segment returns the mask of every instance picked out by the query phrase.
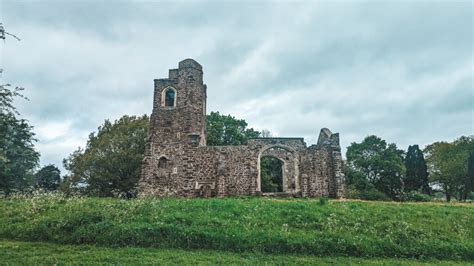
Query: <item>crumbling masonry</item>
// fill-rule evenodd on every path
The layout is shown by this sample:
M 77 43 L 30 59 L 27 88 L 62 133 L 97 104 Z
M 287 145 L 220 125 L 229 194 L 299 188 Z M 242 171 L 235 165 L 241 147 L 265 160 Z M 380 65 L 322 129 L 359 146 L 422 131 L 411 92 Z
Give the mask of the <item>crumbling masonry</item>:
M 311 197 L 328 196 L 336 198 L 342 197 L 344 193 L 341 152 L 338 134 L 324 128 L 320 132 L 317 144 L 308 147 L 302 138 L 261 138 L 251 139 L 243 146 L 206 146 L 206 86 L 203 82 L 202 66 L 191 58 L 179 62 L 179 69 L 169 69 L 169 79 L 154 79 L 154 98 L 148 139 L 139 184 L 139 196 L 180 196 L 184 197 L 244 195 L 261 195 L 260 160 L 263 156 L 274 156 L 282 162 L 283 190 L 280 194 L 291 196 Z

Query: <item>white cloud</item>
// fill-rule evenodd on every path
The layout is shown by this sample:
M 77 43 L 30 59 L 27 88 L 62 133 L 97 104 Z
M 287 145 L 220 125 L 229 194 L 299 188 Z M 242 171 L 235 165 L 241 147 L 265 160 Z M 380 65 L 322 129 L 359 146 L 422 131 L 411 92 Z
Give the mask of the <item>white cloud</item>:
M 67 134 L 73 133 L 71 131 L 70 133 L 71 122 L 68 121 L 64 122 L 51 121 L 47 121 L 47 122 L 41 124 L 35 127 L 35 131 L 37 134 L 38 138 L 47 142 L 50 141 L 63 137 Z

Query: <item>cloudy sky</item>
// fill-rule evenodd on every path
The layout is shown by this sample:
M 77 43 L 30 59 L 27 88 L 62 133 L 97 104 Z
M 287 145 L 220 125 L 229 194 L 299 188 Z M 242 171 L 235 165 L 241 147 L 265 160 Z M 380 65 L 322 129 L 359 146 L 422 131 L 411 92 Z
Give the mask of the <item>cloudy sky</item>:
M 89 133 L 96 130 L 104 119 L 116 119 L 125 114 L 150 114 L 152 107 L 153 79 L 166 77 L 169 68 L 176 68 L 179 60 L 192 57 L 204 67 L 204 82 L 208 85 L 208 111 L 218 111 L 245 119 L 252 128 L 269 130 L 276 136 L 302 136 L 309 145 L 316 142 L 319 131 L 323 126 L 340 133 L 343 150 L 352 142 L 360 142 L 365 136 L 374 134 L 405 149 L 411 144 L 425 145 L 440 140 L 450 141 L 462 135 L 474 135 L 473 34 L 473 3 L 469 1 L 308 1 L 295 2 L 215 1 L 211 2 L 183 1 L 164 2 L 152 1 L 34 1 L 0 0 L 0 18 L 7 30 L 19 36 L 21 41 L 10 39 L 0 43 L 1 65 L 5 70 L 1 82 L 23 86 L 31 102 L 17 101 L 22 116 L 31 122 L 39 140 L 37 147 L 41 154 L 41 164 L 61 164 L 62 159 L 80 146 L 84 147 Z

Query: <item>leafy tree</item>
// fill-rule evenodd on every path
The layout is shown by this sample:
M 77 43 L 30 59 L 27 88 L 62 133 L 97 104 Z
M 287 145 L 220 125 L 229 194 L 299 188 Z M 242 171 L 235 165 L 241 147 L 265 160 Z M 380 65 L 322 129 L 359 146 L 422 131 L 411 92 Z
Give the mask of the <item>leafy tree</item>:
M 368 181 L 364 174 L 360 172 L 353 169 L 353 168 L 346 164 L 344 164 L 343 169 L 345 180 L 345 184 L 348 185 L 354 185 L 359 183 L 368 184 L 372 185 L 373 187 L 372 183 L 368 182 Z
M 28 186 L 30 183 L 34 168 L 38 165 L 39 157 L 39 153 L 34 150 L 34 134 L 32 131 L 32 127 L 23 119 L 17 119 L 13 113 L 0 113 L 0 190 L 8 193 L 15 189 L 22 189 Z
M 450 201 L 459 183 L 458 177 L 455 169 L 452 168 L 453 162 L 455 160 L 452 156 L 452 144 L 445 142 L 436 142 L 423 149 L 426 155 L 430 177 L 431 181 L 440 186 L 444 193 L 448 202 Z
M 361 174 L 380 191 L 384 193 L 394 200 L 400 199 L 403 191 L 403 185 L 402 178 L 405 172 L 405 167 L 403 163 L 403 151 L 397 149 L 395 144 L 388 144 L 383 140 L 376 136 L 372 135 L 367 137 L 360 143 L 353 143 L 348 147 L 346 155 L 348 166 Z
M 468 172 L 469 186 L 469 190 L 473 195 L 474 191 L 474 151 L 473 149 L 470 153 L 468 160 Z
M 265 156 L 261 158 L 260 170 L 261 168 L 261 192 L 283 192 L 282 181 L 282 162 L 278 159 L 274 157 L 270 156 Z
M 451 143 L 445 142 L 436 142 L 426 147 L 424 151 L 426 155 L 428 168 L 431 180 L 440 186 L 445 194 L 447 201 L 451 201 L 452 196 L 460 200 L 465 200 L 472 189 L 470 184 L 471 182 L 468 171 L 468 159 L 470 154 L 474 149 L 474 137 L 467 137 L 463 136 Z
M 426 194 L 430 194 L 430 189 L 429 184 L 427 167 L 426 162 L 424 158 L 423 152 L 420 150 L 418 145 L 413 145 L 408 147 L 408 150 L 405 159 L 406 174 L 404 180 L 404 186 L 405 192 L 416 191 L 421 191 Z
M 21 93 L 22 88 L 17 88 L 11 89 L 9 84 L 0 85 L 0 190 L 7 194 L 14 190 L 22 189 L 28 186 L 32 182 L 33 169 L 37 166 L 39 159 L 39 153 L 35 151 L 34 146 L 35 139 L 32 130 L 33 127 L 28 124 L 27 120 L 23 119 L 17 118 L 19 114 L 13 104 L 13 99 L 16 97 L 26 98 Z
M 255 138 L 260 136 L 260 132 L 256 131 L 252 128 L 247 128 L 248 125 L 246 121 L 242 119 L 237 119 L 230 115 L 222 115 L 218 112 L 211 112 L 207 117 L 207 128 L 206 132 L 207 136 L 206 140 L 208 146 L 236 145 L 241 145 L 245 143 L 249 138 Z
M 20 93 L 24 89 L 19 87 L 11 88 L 11 84 L 0 84 L 0 190 L 7 194 L 14 190 L 19 190 L 24 188 L 32 183 L 33 169 L 37 166 L 39 159 L 39 153 L 34 150 L 34 143 L 36 140 L 32 131 L 33 127 L 29 125 L 27 120 L 18 118 L 19 114 L 13 103 L 15 97 L 28 99 Z M 19 40 L 18 37 L 5 31 L 2 23 L 0 23 L 0 39 L 6 40 L 6 36 L 10 36 Z M 0 76 L 4 70 L 0 69 Z
M 346 165 L 345 164 L 343 169 L 345 176 L 345 183 L 346 197 L 351 198 L 367 200 L 390 200 L 390 198 L 385 194 L 376 189 L 374 185 L 367 180 L 365 176 L 361 172 L 357 171 Z
M 61 179 L 60 174 L 60 170 L 55 166 L 51 164 L 46 166 L 42 168 L 34 175 L 35 179 L 36 186 L 37 188 L 41 188 L 45 190 L 55 190 L 59 188 L 60 183 Z
M 119 193 L 127 197 L 134 197 L 134 189 L 138 181 L 149 125 L 149 117 L 145 115 L 140 117 L 132 116 L 124 116 L 113 123 L 106 119 L 104 124 L 98 128 L 97 134 L 91 132 L 85 149 L 80 148 L 71 154 L 68 158 L 64 160 L 64 166 L 71 173 L 65 178 L 65 183 L 62 187 L 67 190 L 79 189 L 90 195 L 101 196 L 113 196 Z

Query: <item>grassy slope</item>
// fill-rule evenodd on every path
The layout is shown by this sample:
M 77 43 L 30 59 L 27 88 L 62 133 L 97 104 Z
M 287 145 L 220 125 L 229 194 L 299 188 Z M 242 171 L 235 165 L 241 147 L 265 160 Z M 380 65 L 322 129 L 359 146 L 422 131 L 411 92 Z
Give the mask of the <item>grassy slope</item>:
M 331 201 L 323 207 L 313 200 L 277 200 L 256 198 L 238 199 L 201 199 L 185 200 L 179 199 L 127 200 L 87 198 L 68 199 L 51 197 L 0 201 L 0 238 L 75 244 L 85 243 L 106 246 L 125 246 L 225 250 L 237 252 L 283 253 L 328 256 L 401 257 L 474 260 L 474 205 L 420 204 L 404 204 L 373 202 L 341 202 Z
M 65 245 L 46 243 L 34 243 L 4 240 L 0 240 L 0 262 L 11 264 L 75 264 L 79 263 L 84 264 L 165 264 L 171 263 L 180 265 L 185 264 L 199 265 L 234 264 L 242 265 L 271 264 L 303 264 L 324 265 L 345 264 L 350 265 L 354 264 L 369 265 L 463 265 L 465 262 L 441 261 L 420 261 L 405 259 L 372 259 L 337 257 L 329 257 L 323 258 L 307 256 L 285 255 L 271 255 L 259 253 L 235 253 L 216 251 L 187 251 L 172 249 L 140 248 L 114 248 L 98 247 L 90 245 Z

